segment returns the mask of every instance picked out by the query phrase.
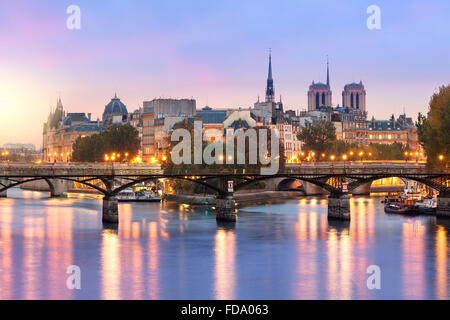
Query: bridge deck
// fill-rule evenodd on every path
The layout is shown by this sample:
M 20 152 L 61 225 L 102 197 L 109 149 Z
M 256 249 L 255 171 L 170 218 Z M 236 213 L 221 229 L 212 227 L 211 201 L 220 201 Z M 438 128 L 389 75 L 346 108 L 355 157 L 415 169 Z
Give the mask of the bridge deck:
M 50 177 L 70 177 L 131 176 L 135 177 L 146 176 L 159 176 L 163 177 L 178 176 L 246 176 L 250 175 L 255 176 L 260 176 L 260 169 L 236 169 L 226 166 L 219 166 L 212 168 L 199 168 L 195 166 L 188 169 L 164 169 L 158 164 L 71 164 L 0 164 L 0 177 L 5 178 Z M 422 163 L 388 162 L 351 162 L 341 163 L 316 163 L 286 164 L 285 168 L 281 169 L 274 176 L 296 175 L 300 176 L 335 175 L 359 176 L 370 175 L 428 175 L 445 176 L 450 174 L 450 168 L 429 169 Z

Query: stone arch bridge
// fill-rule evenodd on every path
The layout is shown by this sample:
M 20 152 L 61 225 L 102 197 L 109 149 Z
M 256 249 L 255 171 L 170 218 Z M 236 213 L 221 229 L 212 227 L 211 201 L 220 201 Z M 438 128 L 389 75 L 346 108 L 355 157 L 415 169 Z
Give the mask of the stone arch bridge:
M 420 163 L 392 162 L 351 162 L 347 163 L 324 163 L 288 164 L 275 175 L 261 175 L 258 169 L 236 169 L 225 166 L 219 169 L 207 168 L 188 167 L 181 169 L 163 169 L 160 165 L 154 164 L 137 165 L 115 164 L 0 164 L 0 197 L 6 197 L 8 189 L 31 181 L 44 180 L 49 186 L 52 196 L 60 195 L 64 192 L 61 181 L 72 181 L 85 185 L 98 191 L 103 194 L 103 222 L 108 223 L 118 223 L 118 205 L 116 197 L 119 192 L 136 184 L 157 179 L 177 179 L 189 181 L 202 185 L 217 194 L 217 220 L 236 221 L 236 204 L 233 198 L 234 192 L 257 182 L 281 178 L 301 181 L 327 190 L 330 194 L 328 198 L 328 218 L 350 220 L 349 195 L 354 190 L 363 185 L 382 178 L 395 177 L 417 181 L 439 191 L 437 215 L 450 217 L 450 168 L 431 169 Z M 229 181 L 233 181 L 233 188 L 229 189 Z M 117 178 L 123 183 L 117 185 Z M 93 181 L 101 181 L 100 186 Z

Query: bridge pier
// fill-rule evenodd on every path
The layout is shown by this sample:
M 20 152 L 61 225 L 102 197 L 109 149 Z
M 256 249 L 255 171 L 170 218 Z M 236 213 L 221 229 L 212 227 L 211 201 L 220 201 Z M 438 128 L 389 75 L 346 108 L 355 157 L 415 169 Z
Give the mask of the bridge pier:
M 102 219 L 103 223 L 110 224 L 117 224 L 119 223 L 118 202 L 117 198 L 113 197 L 107 197 L 103 198 Z
M 350 205 L 349 196 L 347 195 L 335 195 L 331 194 L 328 198 L 328 219 L 333 219 L 338 220 L 349 221 L 350 219 Z
M 52 179 L 50 182 L 48 181 L 50 189 L 50 194 L 52 198 L 55 197 L 59 197 L 64 196 L 64 195 L 67 190 L 66 185 L 66 181 L 62 180 Z
M 233 196 L 228 196 L 224 198 L 217 198 L 216 201 L 216 220 L 220 221 L 229 222 L 236 222 L 237 218 L 236 206 L 236 202 L 233 198 Z
M 443 194 L 439 194 L 437 198 L 436 216 L 450 218 L 450 195 L 449 193 L 445 193 Z

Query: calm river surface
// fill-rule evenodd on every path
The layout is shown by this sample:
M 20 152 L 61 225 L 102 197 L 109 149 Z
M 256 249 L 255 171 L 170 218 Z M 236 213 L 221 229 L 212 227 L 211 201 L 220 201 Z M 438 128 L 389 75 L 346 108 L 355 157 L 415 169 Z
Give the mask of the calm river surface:
M 450 258 L 449 245 L 450 221 L 427 217 L 410 218 L 385 214 L 379 198 L 359 197 L 351 199 L 352 220 L 350 224 L 327 222 L 327 203 L 325 198 L 307 198 L 276 204 L 242 208 L 235 226 L 218 226 L 214 216 L 203 210 L 194 211 L 183 206 L 154 203 L 119 204 L 120 224 L 118 230 L 105 230 L 101 225 L 101 199 L 77 198 L 48 199 L 48 193 L 31 192 L 14 189 L 8 191 L 9 199 L 0 199 L 0 299 L 450 299 Z M 81 267 L 81 290 L 69 290 L 66 285 L 67 269 L 71 264 Z M 381 268 L 381 290 L 367 289 L 367 267 L 375 264 Z

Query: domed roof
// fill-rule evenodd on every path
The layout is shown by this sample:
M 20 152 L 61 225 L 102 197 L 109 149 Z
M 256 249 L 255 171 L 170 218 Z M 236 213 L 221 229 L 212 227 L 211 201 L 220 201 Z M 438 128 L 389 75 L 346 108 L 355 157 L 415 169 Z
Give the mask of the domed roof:
M 117 96 L 117 93 L 114 98 L 112 98 L 110 103 L 107 105 L 106 106 L 104 111 L 104 115 L 109 114 L 116 114 L 127 115 L 128 113 L 126 106 L 123 104 Z

